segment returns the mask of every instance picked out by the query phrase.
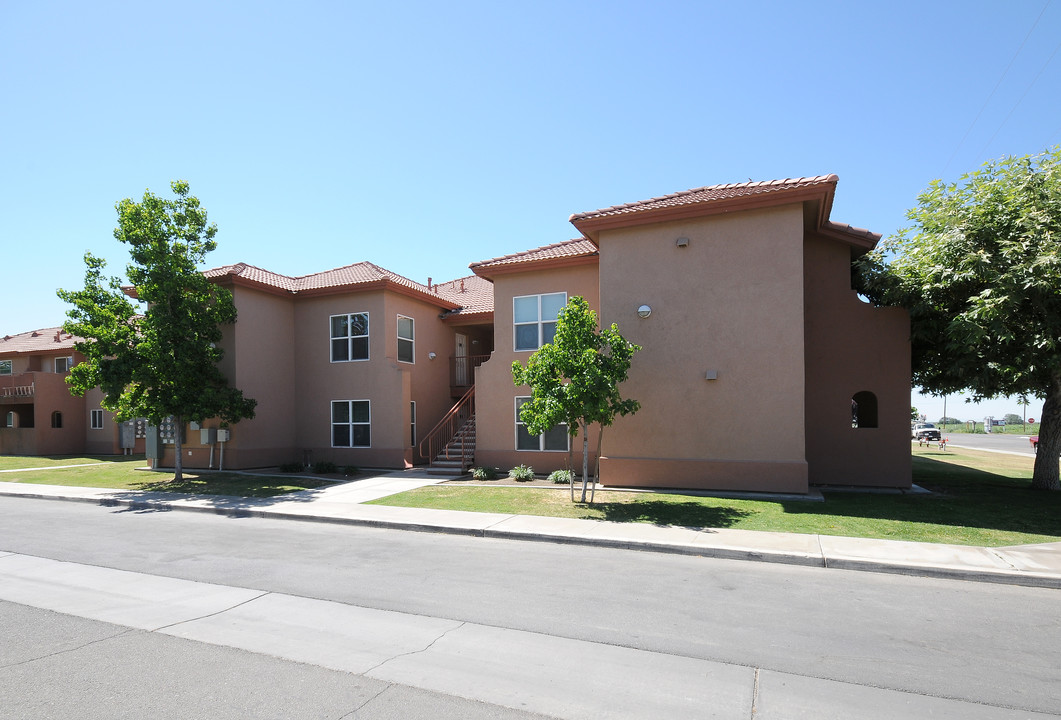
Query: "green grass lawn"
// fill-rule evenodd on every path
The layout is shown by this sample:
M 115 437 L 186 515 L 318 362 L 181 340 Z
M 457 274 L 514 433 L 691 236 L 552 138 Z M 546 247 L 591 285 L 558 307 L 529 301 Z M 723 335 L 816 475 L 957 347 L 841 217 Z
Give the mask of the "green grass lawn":
M 199 473 L 195 471 L 183 471 L 181 483 L 174 482 L 172 473 L 144 471 L 147 464 L 143 455 L 133 456 L 74 457 L 65 456 L 47 457 L 0 456 L 0 470 L 28 468 L 44 468 L 95 463 L 91 466 L 33 470 L 22 472 L 0 472 L 0 482 L 10 482 L 147 491 L 155 491 L 248 497 L 269 497 L 299 490 L 320 487 L 329 482 L 297 476 L 262 476 L 223 472 Z
M 566 485 L 562 489 L 459 486 L 432 486 L 377 500 L 373 504 L 653 523 L 657 524 L 819 534 L 944 543 L 991 546 L 1061 541 L 1061 493 L 1045 493 L 1029 489 L 1033 459 L 994 453 L 952 449 L 947 451 L 913 448 L 913 482 L 934 492 L 931 496 L 825 492 L 826 502 L 743 500 L 654 493 L 598 492 L 594 505 L 571 503 Z

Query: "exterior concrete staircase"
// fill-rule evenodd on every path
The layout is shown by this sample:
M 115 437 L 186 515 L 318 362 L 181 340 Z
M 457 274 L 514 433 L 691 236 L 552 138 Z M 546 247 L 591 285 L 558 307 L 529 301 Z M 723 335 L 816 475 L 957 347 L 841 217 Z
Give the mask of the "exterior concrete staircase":
M 444 449 L 431 462 L 426 469 L 427 473 L 443 475 L 459 476 L 465 473 L 462 467 L 462 450 L 465 456 L 464 467 L 470 467 L 474 460 L 476 433 L 475 416 L 473 415 L 463 424 Z

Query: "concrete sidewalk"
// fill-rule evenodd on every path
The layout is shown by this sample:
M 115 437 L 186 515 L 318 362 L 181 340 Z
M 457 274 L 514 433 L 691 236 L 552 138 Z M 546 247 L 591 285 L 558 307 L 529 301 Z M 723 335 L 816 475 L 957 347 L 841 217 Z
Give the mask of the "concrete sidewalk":
M 759 561 L 1041 587 L 1061 588 L 1061 543 L 992 548 L 730 529 L 704 529 L 634 523 L 367 505 L 367 501 L 441 482 L 439 477 L 409 471 L 382 474 L 346 483 L 269 498 L 206 496 L 0 482 L 0 496 L 80 501 L 110 506 L 206 512 L 236 516 L 341 523 L 371 527 L 459 534 L 488 538 L 553 542 L 731 559 Z
M 969 699 L 935 696 L 897 687 L 878 687 L 800 674 L 464 621 L 349 605 L 343 603 L 92 566 L 0 551 L 0 600 L 135 629 L 147 633 L 237 649 L 349 673 L 380 682 L 406 686 L 554 718 L 581 720 L 652 718 L 799 720 L 884 720 L 928 717 L 952 720 L 1024 720 L 1058 718 L 1055 714 L 991 705 Z

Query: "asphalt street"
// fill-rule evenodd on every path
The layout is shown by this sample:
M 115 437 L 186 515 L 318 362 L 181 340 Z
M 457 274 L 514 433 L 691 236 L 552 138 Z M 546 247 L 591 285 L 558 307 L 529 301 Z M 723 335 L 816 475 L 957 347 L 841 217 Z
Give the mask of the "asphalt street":
M 949 433 L 943 432 L 944 437 L 948 438 L 951 445 L 959 446 L 977 449 L 1007 452 L 1034 457 L 1034 453 L 1030 444 L 1029 435 L 989 434 L 955 433 Z
M 258 519 L 123 509 L 18 498 L 0 498 L 0 551 L 251 590 L 460 623 L 504 632 L 531 633 L 537 638 L 654 653 L 673 660 L 718 663 L 755 673 L 756 682 L 799 684 L 807 694 L 814 681 L 883 692 L 900 691 L 920 698 L 981 703 L 995 709 L 984 717 L 1031 717 L 1012 712 L 1056 713 L 1061 704 L 1061 626 L 1055 611 L 1057 590 L 996 585 L 679 556 Z M 507 662 L 520 662 L 509 652 Z

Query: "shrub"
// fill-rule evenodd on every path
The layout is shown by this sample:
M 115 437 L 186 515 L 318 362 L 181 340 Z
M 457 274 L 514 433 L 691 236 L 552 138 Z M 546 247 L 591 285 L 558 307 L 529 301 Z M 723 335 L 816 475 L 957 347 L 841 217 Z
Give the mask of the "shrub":
M 477 467 L 472 469 L 471 474 L 475 480 L 483 481 L 496 480 L 499 474 L 497 469 L 492 467 Z
M 345 476 L 351 476 L 359 474 L 360 471 L 358 467 L 354 466 L 344 466 L 342 469 L 342 474 Z
M 518 482 L 525 482 L 533 480 L 534 476 L 534 472 L 532 467 L 521 464 L 510 469 L 508 477 L 517 481 Z
M 302 472 L 305 468 L 302 462 L 294 462 L 283 463 L 279 465 L 279 470 L 284 473 L 293 473 Z
M 570 470 L 556 470 L 549 474 L 548 479 L 550 481 L 557 484 L 570 484 L 573 479 L 573 472 Z
M 313 472 L 319 474 L 326 474 L 339 472 L 335 463 L 328 461 L 319 461 L 313 464 L 312 469 Z

